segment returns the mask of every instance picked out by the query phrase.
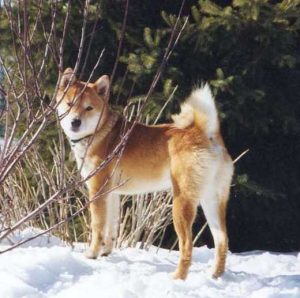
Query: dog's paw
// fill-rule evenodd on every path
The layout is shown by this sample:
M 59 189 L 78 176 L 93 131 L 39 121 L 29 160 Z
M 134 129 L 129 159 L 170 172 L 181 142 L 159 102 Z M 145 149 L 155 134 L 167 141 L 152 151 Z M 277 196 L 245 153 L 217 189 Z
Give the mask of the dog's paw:
M 212 274 L 212 278 L 214 279 L 218 279 L 224 272 L 224 270 L 214 270 Z
M 98 255 L 98 253 L 96 253 L 91 250 L 87 250 L 85 253 L 85 257 L 89 259 L 97 259 Z
M 177 270 L 176 271 L 172 273 L 172 278 L 175 280 L 179 279 L 184 280 L 186 279 L 187 275 L 187 274 L 188 273 L 184 274 L 181 272 Z
M 105 247 L 102 247 L 99 254 L 102 258 L 103 255 L 105 257 L 109 255 L 112 251 L 112 247 L 108 247 L 104 246 Z
M 111 253 L 109 252 L 101 252 L 100 255 L 102 257 L 106 257 Z

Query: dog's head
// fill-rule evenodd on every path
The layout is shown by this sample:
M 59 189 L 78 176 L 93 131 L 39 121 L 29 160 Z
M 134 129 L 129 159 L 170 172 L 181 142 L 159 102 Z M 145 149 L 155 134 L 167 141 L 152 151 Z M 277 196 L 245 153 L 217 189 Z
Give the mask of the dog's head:
M 59 88 L 56 99 L 58 104 L 57 109 L 62 127 L 67 136 L 72 139 L 79 139 L 92 134 L 97 130 L 101 128 L 105 121 L 108 111 L 109 76 L 105 75 L 101 76 L 95 83 L 87 83 L 80 81 L 75 77 L 74 72 L 71 68 L 67 68 L 64 72 L 60 81 Z

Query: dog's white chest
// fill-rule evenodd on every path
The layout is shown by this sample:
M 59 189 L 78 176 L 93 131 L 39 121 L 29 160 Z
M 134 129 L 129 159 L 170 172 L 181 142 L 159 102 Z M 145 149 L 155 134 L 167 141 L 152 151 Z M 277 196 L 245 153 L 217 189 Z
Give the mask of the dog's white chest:
M 84 179 L 85 178 L 96 168 L 94 164 L 87 156 L 88 142 L 84 140 L 78 143 L 72 144 L 71 144 L 75 157 L 77 165 L 78 170 L 80 170 L 81 175 Z

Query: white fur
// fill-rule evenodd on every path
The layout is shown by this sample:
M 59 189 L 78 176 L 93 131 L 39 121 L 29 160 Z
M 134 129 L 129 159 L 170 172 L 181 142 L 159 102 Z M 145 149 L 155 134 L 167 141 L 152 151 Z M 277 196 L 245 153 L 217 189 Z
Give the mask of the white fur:
M 106 232 L 110 237 L 115 238 L 117 237 L 117 231 L 119 222 L 120 204 L 120 199 L 119 195 L 112 193 L 110 193 L 107 198 L 107 221 Z
M 81 172 L 80 172 L 83 178 L 85 178 L 96 168 L 94 162 L 88 158 L 85 157 L 88 144 L 89 143 L 85 140 L 84 140 L 81 142 L 75 143 L 72 148 L 73 149 L 78 169 L 81 169 Z
M 176 115 L 172 115 L 172 118 L 175 124 L 175 126 L 181 129 L 183 129 L 187 127 L 193 123 L 194 121 L 194 111 L 193 107 L 189 104 L 187 103 L 183 103 L 181 106 L 181 110 L 180 114 Z
M 131 195 L 148 193 L 152 192 L 168 190 L 171 189 L 172 185 L 170 171 L 169 167 L 167 167 L 163 172 L 161 176 L 156 179 L 148 179 L 144 178 L 134 177 L 134 179 L 130 179 L 123 185 L 117 188 L 113 191 L 114 194 L 125 195 Z M 122 177 L 121 175 L 121 179 L 120 183 L 122 181 Z
M 215 245 L 215 262 L 213 271 L 214 273 L 218 265 L 218 259 L 217 261 L 218 251 L 218 246 L 222 243 L 226 243 L 226 235 L 224 230 L 222 230 L 220 221 L 219 212 L 220 201 L 225 199 L 222 195 L 228 191 L 226 188 L 230 185 L 230 181 L 233 173 L 233 166 L 231 162 L 226 162 L 223 158 L 223 154 L 217 154 L 216 158 L 210 162 L 212 162 L 210 170 L 206 174 L 206 186 L 203 191 L 200 195 L 200 203 L 203 210 L 213 237 Z
M 83 178 L 85 178 L 93 171 L 94 171 L 96 167 L 95 166 L 93 162 L 92 162 L 87 158 L 85 158 L 81 171 L 81 174 Z
M 75 118 L 79 116 L 73 113 L 70 113 L 69 109 L 60 104 L 57 108 L 58 115 L 61 117 L 60 123 L 66 135 L 72 140 L 72 139 L 76 140 L 92 134 L 95 132 L 99 120 L 100 114 L 95 114 L 87 120 L 81 119 L 82 122 L 78 131 L 76 132 L 72 131 L 71 121 Z M 78 169 L 81 169 L 81 174 L 84 179 L 96 168 L 93 162 L 85 157 L 87 149 L 88 144 L 86 139 L 82 141 L 77 143 L 72 144 L 72 149 L 74 153 Z
M 107 212 L 106 215 L 106 219 L 104 235 L 104 244 L 101 248 L 100 251 L 100 255 L 106 255 L 110 253 L 113 249 L 116 243 L 117 236 L 118 232 L 119 223 L 120 207 L 120 199 L 119 195 L 114 194 L 110 193 L 105 199 L 106 199 L 106 208 Z
M 77 115 L 73 113 L 68 112 L 62 105 L 59 105 L 57 109 L 58 113 L 58 115 L 63 118 L 60 121 L 62 127 L 66 135 L 71 139 L 79 139 L 86 136 L 94 133 L 97 127 L 98 122 L 101 115 L 100 113 L 97 114 L 95 113 L 90 117 L 87 119 L 83 119 L 81 118 Z M 74 119 L 79 117 L 82 122 L 78 131 L 73 131 L 72 128 L 71 123 L 73 119 Z
M 197 112 L 203 114 L 207 117 L 206 132 L 208 136 L 212 136 L 216 132 L 218 128 L 218 121 L 217 110 L 215 104 L 214 98 L 212 94 L 211 89 L 207 83 L 200 88 L 195 89 L 187 99 L 181 107 L 181 113 L 172 117 L 175 123 L 178 128 L 183 128 L 187 127 L 193 123 L 194 119 L 194 112 Z

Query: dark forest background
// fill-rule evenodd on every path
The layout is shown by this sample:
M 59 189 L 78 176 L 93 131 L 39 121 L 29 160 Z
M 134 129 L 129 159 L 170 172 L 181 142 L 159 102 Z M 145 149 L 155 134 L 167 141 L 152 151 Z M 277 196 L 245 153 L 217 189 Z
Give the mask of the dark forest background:
M 237 162 L 228 213 L 228 225 L 231 251 L 262 249 L 277 251 L 300 250 L 300 124 L 300 1 L 248 1 L 244 0 L 224 1 L 200 1 L 186 0 L 184 6 L 181 24 L 189 17 L 188 22 L 155 91 L 145 111 L 151 119 L 160 110 L 176 86 L 178 87 L 173 99 L 166 107 L 160 121 L 169 121 L 171 114 L 177 112 L 180 104 L 195 85 L 205 81 L 211 84 L 220 113 L 225 142 L 233 159 L 248 148 L 248 153 Z M 145 94 L 161 61 L 182 2 L 175 0 L 158 1 L 154 0 L 130 0 L 129 4 L 128 17 L 124 41 L 112 87 L 111 103 L 120 107 L 125 106 L 130 98 L 137 98 Z M 126 2 L 121 0 L 103 0 L 100 5 L 100 15 L 98 9 L 99 1 L 91 1 L 91 11 L 87 25 L 87 36 L 83 56 L 87 57 L 85 69 L 82 64 L 78 74 L 87 79 L 101 50 L 105 49 L 103 58 L 95 73 L 94 79 L 103 74 L 111 74 L 116 59 Z M 69 27 L 65 47 L 65 67 L 73 67 L 77 57 L 83 16 L 83 1 L 72 1 Z M 6 19 L 0 17 L 0 39 L 2 54 L 9 50 L 10 38 Z M 58 68 L 50 61 L 45 80 L 49 86 L 48 93 L 52 92 L 57 80 Z M 167 247 L 174 241 L 175 235 L 170 226 L 164 243 Z M 213 243 L 208 229 L 197 245 Z M 195 232 L 206 221 L 199 210 L 199 218 L 195 224 Z M 42 16 L 47 27 L 48 9 L 46 2 Z M 29 13 L 36 14 L 33 0 Z M 62 12 L 67 1 L 59 1 Z M 38 54 L 39 42 L 35 41 L 35 47 Z M 88 47 L 94 29 L 96 34 Z M 64 29 L 57 26 L 57 35 Z

